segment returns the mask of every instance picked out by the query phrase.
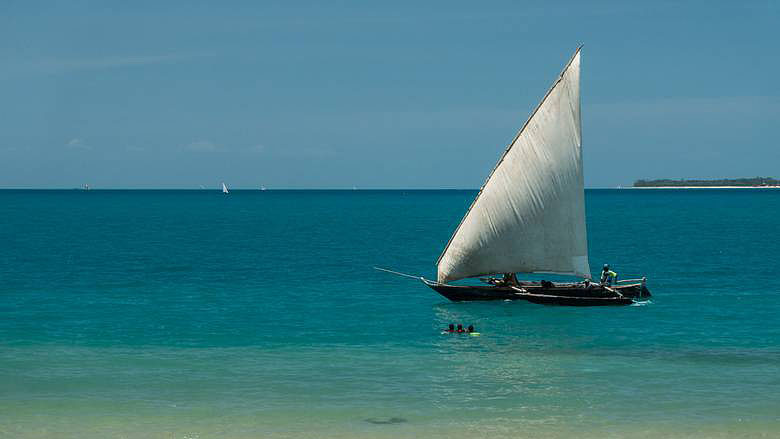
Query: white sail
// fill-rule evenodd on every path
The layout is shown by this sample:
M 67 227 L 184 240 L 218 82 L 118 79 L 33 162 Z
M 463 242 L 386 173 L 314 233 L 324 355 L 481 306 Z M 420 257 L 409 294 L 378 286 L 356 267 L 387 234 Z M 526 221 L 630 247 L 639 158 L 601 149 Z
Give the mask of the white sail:
M 222 183 L 222 192 L 226 194 L 230 193 L 229 192 L 227 187 L 225 183 L 223 181 Z
M 584 188 L 581 149 L 580 91 L 580 51 L 579 48 L 529 119 L 508 147 L 480 191 L 438 260 L 438 282 L 444 282 L 487 274 L 516 272 L 569 274 L 587 278 L 591 277 L 588 261 L 584 203 Z

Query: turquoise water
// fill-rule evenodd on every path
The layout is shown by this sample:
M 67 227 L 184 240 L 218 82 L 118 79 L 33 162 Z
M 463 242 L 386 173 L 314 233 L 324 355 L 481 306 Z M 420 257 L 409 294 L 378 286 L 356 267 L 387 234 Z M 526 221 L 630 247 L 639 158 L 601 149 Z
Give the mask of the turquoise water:
M 609 262 L 622 278 L 646 274 L 654 297 L 649 305 L 606 309 L 547 307 L 525 303 L 450 303 L 416 281 L 374 271 L 373 264 L 433 277 L 436 258 L 476 192 L 470 191 L 235 191 L 227 196 L 215 191 L 0 191 L 0 438 L 339 438 L 780 437 L 780 285 L 777 274 L 780 251 L 780 190 L 589 190 L 586 195 L 591 265 Z M 477 325 L 482 337 L 441 335 L 439 330 L 451 322 Z

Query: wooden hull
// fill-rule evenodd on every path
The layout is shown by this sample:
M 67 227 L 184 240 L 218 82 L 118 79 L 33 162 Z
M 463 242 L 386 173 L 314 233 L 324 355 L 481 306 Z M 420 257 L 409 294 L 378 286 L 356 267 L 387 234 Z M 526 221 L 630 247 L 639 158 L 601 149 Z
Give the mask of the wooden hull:
M 613 306 L 630 305 L 637 299 L 649 298 L 651 294 L 647 288 L 640 284 L 621 285 L 607 288 L 597 284 L 591 284 L 587 288 L 583 284 L 561 283 L 542 285 L 536 282 L 522 282 L 517 286 L 512 287 L 487 285 L 467 286 L 442 284 L 424 279 L 424 283 L 447 299 L 457 302 L 465 301 L 523 300 L 538 304 L 572 306 Z

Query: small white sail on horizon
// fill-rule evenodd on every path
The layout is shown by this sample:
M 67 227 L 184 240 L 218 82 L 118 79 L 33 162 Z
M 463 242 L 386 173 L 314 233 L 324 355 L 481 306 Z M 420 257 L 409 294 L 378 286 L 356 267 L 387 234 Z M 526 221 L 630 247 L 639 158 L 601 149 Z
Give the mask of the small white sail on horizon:
M 227 187 L 225 183 L 223 181 L 222 183 L 222 191 L 224 194 L 228 194 L 229 192 Z
M 580 49 L 577 50 L 570 61 L 499 160 L 448 243 L 438 261 L 438 282 L 443 283 L 469 277 L 500 273 L 556 273 L 590 278 L 585 221 L 584 186 L 581 145 L 580 88 Z

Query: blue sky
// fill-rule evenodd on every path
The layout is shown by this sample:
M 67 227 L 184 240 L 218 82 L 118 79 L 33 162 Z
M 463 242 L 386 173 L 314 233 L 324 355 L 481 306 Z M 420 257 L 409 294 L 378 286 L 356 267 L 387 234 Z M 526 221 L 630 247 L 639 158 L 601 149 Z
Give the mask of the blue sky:
M 780 123 L 780 90 L 777 85 L 780 2 L 458 2 L 77 2 L 5 2 L 0 22 L 0 187 L 75 187 L 87 182 L 94 187 L 181 188 L 218 185 L 223 180 L 233 187 L 316 188 L 478 188 L 506 146 L 579 44 L 584 44 L 582 63 L 583 130 L 586 185 L 594 188 L 627 185 L 637 178 L 780 176 L 780 150 L 775 132 Z

